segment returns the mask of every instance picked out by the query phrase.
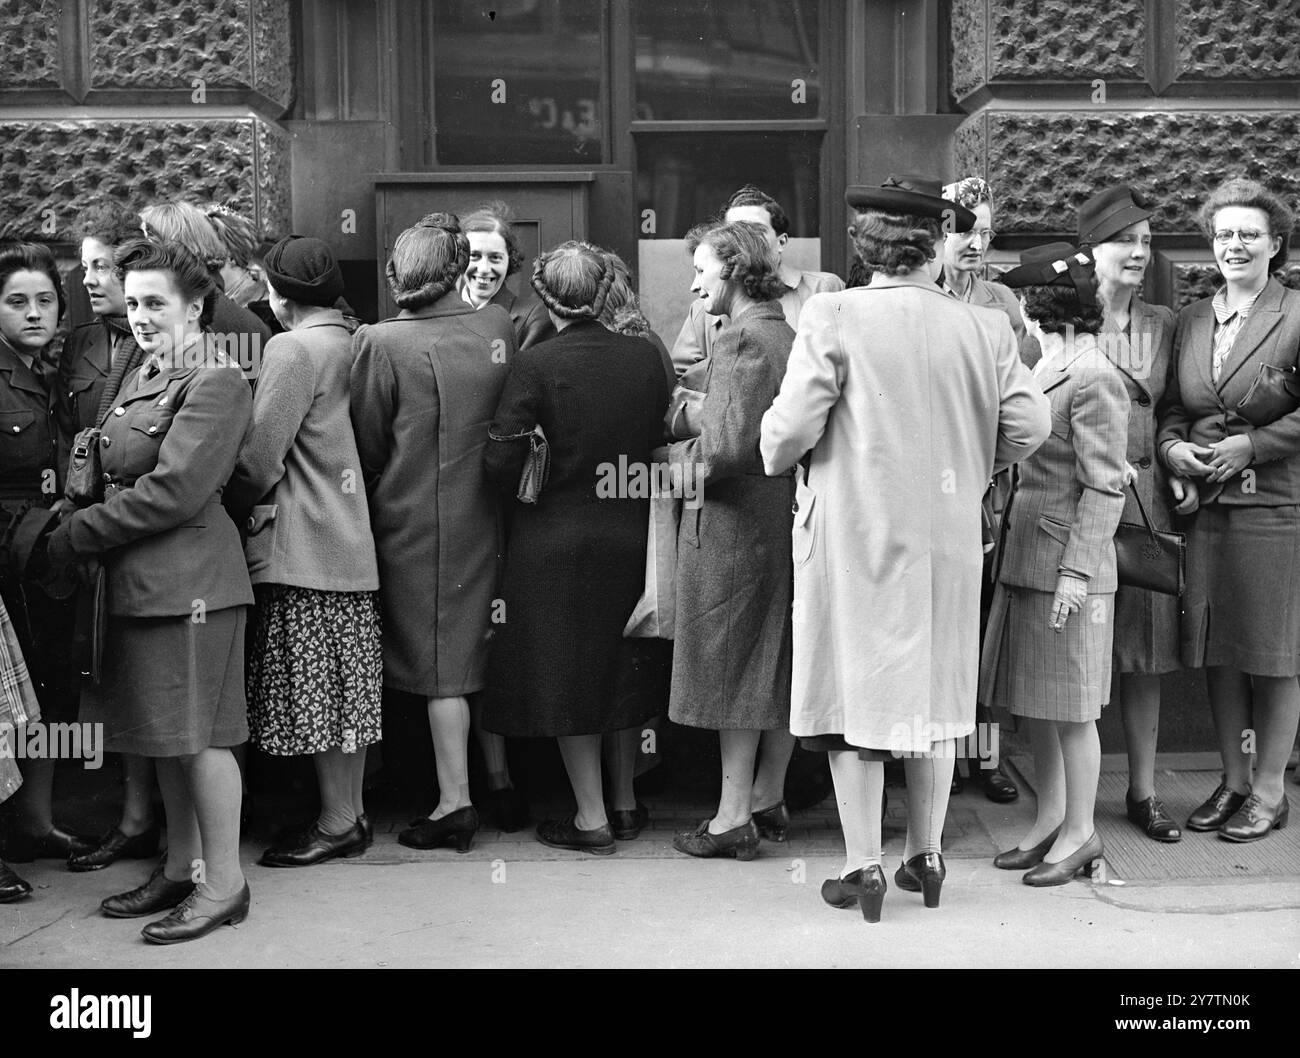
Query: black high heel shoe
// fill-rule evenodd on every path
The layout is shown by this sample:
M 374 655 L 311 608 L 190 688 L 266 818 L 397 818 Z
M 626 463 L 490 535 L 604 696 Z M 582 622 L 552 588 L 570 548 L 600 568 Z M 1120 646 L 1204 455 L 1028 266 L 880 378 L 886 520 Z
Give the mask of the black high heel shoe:
M 940 903 L 940 894 L 943 882 L 946 877 L 946 869 L 942 855 L 938 853 L 923 853 L 912 857 L 900 866 L 895 876 L 896 885 L 901 889 L 912 892 L 922 892 L 925 908 L 937 908 Z
M 877 863 L 865 868 L 861 868 L 838 880 L 838 886 L 841 899 L 855 898 L 866 922 L 875 923 L 880 922 L 883 900 L 888 888 L 882 869 Z M 845 903 L 832 904 L 832 906 L 846 907 L 851 905 Z M 826 898 L 826 887 L 823 885 L 823 897 Z
M 0 903 L 8 903 L 16 901 L 30 894 L 32 890 L 31 885 L 10 869 L 4 862 L 0 860 Z
M 479 819 L 476 809 L 471 805 L 435 820 L 423 819 L 416 821 L 398 835 L 399 843 L 408 847 L 425 850 L 453 844 L 459 854 L 468 852 L 474 836 L 479 826 Z

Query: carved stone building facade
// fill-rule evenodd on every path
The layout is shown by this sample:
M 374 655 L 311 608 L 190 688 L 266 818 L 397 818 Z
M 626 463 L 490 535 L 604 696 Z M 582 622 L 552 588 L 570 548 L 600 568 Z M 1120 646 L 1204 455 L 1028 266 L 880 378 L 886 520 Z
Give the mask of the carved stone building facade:
M 365 316 L 388 311 L 381 266 L 396 233 L 424 212 L 502 198 L 514 205 L 525 251 L 574 236 L 613 247 L 633 265 L 652 324 L 670 342 L 690 300 L 682 236 L 740 183 L 751 179 L 787 203 L 795 262 L 844 273 L 848 262 L 842 189 L 904 171 L 987 176 L 997 196 L 995 267 L 1048 235 L 1073 235 L 1075 206 L 1104 184 L 1132 182 L 1160 204 L 1148 298 L 1176 307 L 1208 292 L 1214 279 L 1210 253 L 1192 218 L 1209 188 L 1232 174 L 1255 176 L 1300 203 L 1300 0 L 614 0 L 9 0 L 0 6 L 0 235 L 53 241 L 70 262 L 78 210 L 103 195 L 137 206 L 171 196 L 223 203 L 252 215 L 267 233 L 299 232 L 327 238 L 343 262 L 351 298 Z M 1186 707 L 1185 743 L 1211 744 L 1202 706 Z

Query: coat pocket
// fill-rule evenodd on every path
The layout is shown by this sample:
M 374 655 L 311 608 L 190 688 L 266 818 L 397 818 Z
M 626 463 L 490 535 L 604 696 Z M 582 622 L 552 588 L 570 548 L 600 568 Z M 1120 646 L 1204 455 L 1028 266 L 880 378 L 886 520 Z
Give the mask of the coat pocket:
M 245 525 L 246 531 L 250 537 L 258 534 L 269 524 L 277 519 L 278 511 L 278 504 L 264 504 L 253 507 Z
M 278 512 L 278 504 L 264 504 L 253 507 L 243 527 L 246 534 L 244 547 L 246 563 L 250 574 L 256 574 L 270 568 L 272 564 L 274 543 L 276 537 L 275 528 Z
M 806 484 L 801 472 L 797 480 L 793 512 L 792 541 L 792 555 L 795 566 L 802 566 L 810 560 L 815 549 L 816 535 L 816 521 L 814 516 L 817 494 Z

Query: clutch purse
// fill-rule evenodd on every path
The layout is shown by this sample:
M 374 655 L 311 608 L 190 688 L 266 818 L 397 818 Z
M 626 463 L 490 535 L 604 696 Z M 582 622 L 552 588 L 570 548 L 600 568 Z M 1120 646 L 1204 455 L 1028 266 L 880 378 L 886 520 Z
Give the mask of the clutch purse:
M 1118 584 L 1181 597 L 1184 590 L 1186 537 L 1184 533 L 1154 530 L 1139 494 L 1133 489 L 1144 524 L 1119 522 L 1114 539 Z
M 1300 407 L 1300 379 L 1294 367 L 1282 368 L 1269 364 L 1261 364 L 1256 378 L 1237 406 L 1237 413 L 1255 427 L 1266 426 Z
M 711 367 L 711 360 L 705 359 L 691 366 L 682 374 L 672 392 L 668 409 L 665 415 L 665 429 L 667 438 L 674 441 L 685 440 L 699 436 L 701 429 L 701 421 Z
M 80 509 L 104 501 L 105 495 L 100 454 L 100 428 L 89 427 L 77 432 L 73 442 L 65 485 L 65 497 Z
M 540 425 L 536 425 L 532 431 L 525 435 L 529 444 L 529 452 L 524 464 L 517 492 L 517 498 L 521 503 L 536 504 L 549 475 L 550 459 L 549 445 Z

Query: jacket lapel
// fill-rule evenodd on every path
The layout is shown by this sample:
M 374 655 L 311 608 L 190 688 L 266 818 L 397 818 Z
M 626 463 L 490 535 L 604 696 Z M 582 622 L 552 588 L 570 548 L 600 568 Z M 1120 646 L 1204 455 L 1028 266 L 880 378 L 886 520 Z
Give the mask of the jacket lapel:
M 1283 287 L 1275 280 L 1271 279 L 1256 301 L 1236 338 L 1222 370 L 1216 389 L 1221 393 L 1231 380 L 1251 358 L 1255 350 L 1260 347 L 1274 328 L 1281 322 L 1283 314 L 1280 307 Z
M 1205 386 L 1212 391 L 1215 389 L 1212 376 L 1213 342 L 1215 319 L 1210 301 L 1206 299 L 1189 315 L 1188 332 L 1182 344 L 1182 356 L 1192 356 L 1194 370 L 1201 378 Z

